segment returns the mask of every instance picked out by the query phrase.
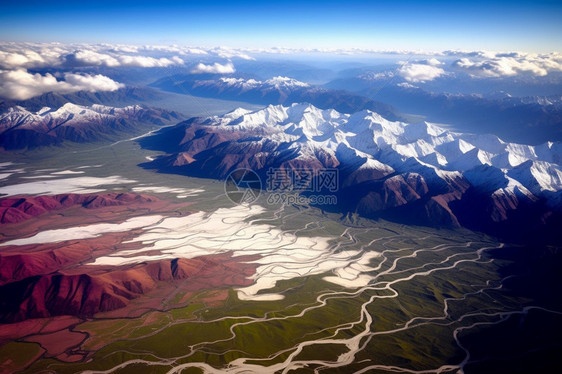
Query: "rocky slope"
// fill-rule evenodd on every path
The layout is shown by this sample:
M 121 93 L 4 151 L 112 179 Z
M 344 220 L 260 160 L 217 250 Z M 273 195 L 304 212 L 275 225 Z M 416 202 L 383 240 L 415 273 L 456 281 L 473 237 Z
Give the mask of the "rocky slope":
M 309 104 L 295 104 L 289 107 L 273 106 L 253 112 L 240 109 L 219 117 L 191 119 L 140 141 L 144 147 L 166 151 L 170 153 L 143 166 L 173 173 L 223 179 L 236 168 L 248 168 L 258 172 L 265 187 L 269 168 L 281 168 L 288 175 L 302 168 L 319 169 L 337 169 L 339 174 L 338 191 L 333 192 L 338 198 L 338 210 L 357 212 L 368 217 L 384 217 L 404 222 L 451 227 L 463 226 L 512 237 L 525 235 L 529 230 L 555 223 L 561 211 L 562 183 L 562 144 L 549 142 L 536 146 L 507 143 L 495 136 L 465 134 L 449 131 L 427 122 L 410 124 L 387 120 L 378 114 L 367 110 L 350 115 L 331 110 L 321 110 Z
M 209 258 L 179 259 L 155 261 L 127 268 L 114 267 L 100 274 L 87 267 L 82 267 L 72 273 L 55 271 L 49 274 L 31 276 L 19 281 L 12 282 L 0 287 L 0 323 L 9 323 L 34 318 L 41 318 L 60 315 L 73 315 L 83 317 L 90 317 L 97 313 L 110 311 L 126 307 L 130 301 L 149 293 L 160 285 L 174 286 L 175 282 L 188 280 L 194 284 L 200 283 L 194 288 L 249 285 L 252 281 L 245 277 L 251 274 L 223 255 L 222 258 Z M 244 266 L 249 269 L 253 266 Z
M 139 194 L 127 193 L 108 193 L 104 194 L 68 194 L 37 196 L 36 197 L 30 196 L 12 197 L 0 199 L 0 223 L 5 224 L 22 222 L 31 218 L 39 216 L 50 211 L 64 209 L 76 205 L 89 209 L 96 208 L 129 204 L 132 202 L 140 204 L 155 201 L 154 197 Z

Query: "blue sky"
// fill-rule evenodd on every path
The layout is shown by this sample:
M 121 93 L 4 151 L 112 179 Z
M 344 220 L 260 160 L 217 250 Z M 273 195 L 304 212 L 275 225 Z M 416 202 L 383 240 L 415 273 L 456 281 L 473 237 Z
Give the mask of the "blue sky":
M 440 50 L 451 49 L 543 52 L 562 51 L 562 2 L 558 1 L 392 1 L 282 1 L 269 3 L 253 1 L 157 1 L 95 2 L 85 1 L 51 2 L 3 0 L 0 15 L 0 39 L 4 41 L 61 42 L 100 42 L 142 44 L 173 44 L 211 46 L 253 47 L 340 48 L 409 49 Z

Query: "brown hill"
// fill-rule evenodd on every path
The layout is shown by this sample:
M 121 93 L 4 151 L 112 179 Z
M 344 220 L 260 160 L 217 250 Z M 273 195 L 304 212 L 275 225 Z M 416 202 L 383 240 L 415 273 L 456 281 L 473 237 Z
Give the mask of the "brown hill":
M 5 224 L 22 222 L 31 218 L 39 216 L 50 211 L 64 209 L 75 205 L 79 205 L 88 209 L 112 206 L 126 205 L 132 203 L 144 203 L 157 201 L 155 197 L 140 194 L 128 193 L 106 193 L 102 194 L 64 194 L 49 196 L 40 196 L 34 197 L 30 196 L 12 197 L 0 199 L 0 224 Z

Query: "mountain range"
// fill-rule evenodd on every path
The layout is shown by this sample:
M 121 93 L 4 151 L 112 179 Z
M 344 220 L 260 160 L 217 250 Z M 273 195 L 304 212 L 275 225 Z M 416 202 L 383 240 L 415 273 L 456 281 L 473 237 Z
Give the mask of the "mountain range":
M 425 116 L 430 121 L 450 124 L 460 131 L 485 134 L 492 133 L 508 141 L 536 145 L 549 141 L 562 141 L 562 109 L 559 104 L 560 96 L 537 97 L 529 96 L 522 97 L 512 96 L 504 92 L 489 96 L 474 94 L 449 93 L 441 91 L 434 92 L 424 87 L 417 87 L 410 84 L 398 84 L 387 83 L 372 79 L 372 75 L 366 74 L 356 77 L 335 80 L 325 85 L 326 88 L 337 89 L 347 89 L 357 93 L 383 102 L 393 106 L 403 113 L 414 113 Z
M 181 118 L 176 112 L 133 105 L 119 108 L 95 104 L 88 106 L 84 106 L 71 103 L 65 103 L 57 109 L 45 106 L 37 111 L 31 111 L 20 106 L 12 107 L 0 115 L 0 147 L 9 150 L 38 147 L 42 146 L 57 145 L 64 141 L 83 142 L 112 139 L 120 133 L 138 133 L 143 129 L 152 126 L 162 126 L 177 121 Z
M 4 113 L 13 107 L 20 106 L 34 112 L 38 111 L 44 107 L 48 107 L 57 109 L 67 103 L 71 103 L 84 106 L 90 106 L 94 104 L 98 104 L 110 106 L 124 106 L 142 103 L 149 101 L 162 100 L 167 96 L 156 88 L 128 86 L 114 91 L 101 91 L 97 92 L 81 91 L 65 94 L 54 92 L 50 92 L 25 100 L 16 100 L 0 98 L 0 113 Z
M 141 165 L 147 168 L 193 176 L 223 179 L 236 168 L 253 169 L 265 182 L 269 168 L 279 168 L 288 174 L 304 168 L 316 170 L 329 168 L 338 169 L 340 186 L 337 192 L 337 206 L 322 206 L 328 210 L 333 209 L 343 212 L 355 212 L 367 217 L 392 219 L 401 222 L 446 227 L 466 227 L 513 239 L 521 240 L 533 233 L 544 232 L 543 239 L 557 234 L 555 228 L 560 221 L 562 194 L 562 143 L 548 142 L 535 146 L 504 142 L 495 135 L 477 135 L 454 132 L 428 122 L 408 123 L 389 120 L 367 109 L 350 115 L 331 109 L 323 110 L 307 103 L 288 106 L 277 105 L 256 111 L 238 109 L 225 115 L 206 118 L 193 118 L 139 140 L 143 147 L 164 151 L 168 154 Z
M 163 78 L 150 85 L 167 91 L 198 96 L 243 101 L 259 104 L 283 104 L 288 105 L 293 103 L 308 102 L 320 108 L 326 109 L 333 108 L 344 113 L 351 113 L 366 109 L 378 112 L 388 118 L 394 120 L 402 118 L 397 111 L 390 105 L 347 91 L 322 88 L 290 78 L 278 76 L 270 79 L 262 80 L 244 77 L 234 77 L 224 76 L 208 75 L 180 75 Z

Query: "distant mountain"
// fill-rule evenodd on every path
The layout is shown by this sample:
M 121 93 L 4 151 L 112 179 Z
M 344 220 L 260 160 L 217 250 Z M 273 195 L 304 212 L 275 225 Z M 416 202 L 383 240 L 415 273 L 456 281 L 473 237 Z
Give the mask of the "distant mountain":
M 95 104 L 91 106 L 83 106 L 70 103 L 66 103 L 56 110 L 46 107 L 34 112 L 19 106 L 13 107 L 0 115 L 0 147 L 9 150 L 55 145 L 67 140 L 75 142 L 86 142 L 112 139 L 118 136 L 123 136 L 125 131 L 128 135 L 140 132 L 148 126 L 164 126 L 180 119 L 177 113 L 164 110 L 142 107 L 138 105 L 117 108 Z
M 55 93 L 51 92 L 26 100 L 12 100 L 0 98 L 0 113 L 4 113 L 11 108 L 18 106 L 25 108 L 30 111 L 36 112 L 45 107 L 57 109 L 67 103 L 71 103 L 79 105 L 88 106 L 95 104 L 114 106 L 125 106 L 133 104 L 138 104 L 147 101 L 158 100 L 162 99 L 165 95 L 157 89 L 146 87 L 126 87 L 114 91 L 92 92 L 82 91 L 66 94 Z
M 258 77 L 262 80 L 279 76 L 284 76 L 293 78 L 301 81 L 312 82 L 326 82 L 334 79 L 336 72 L 330 68 L 324 67 L 316 65 L 315 66 L 293 60 L 289 61 L 271 60 L 259 59 L 257 60 L 240 60 L 236 62 L 236 75 L 240 77 L 240 74 L 251 74 L 254 78 Z
M 288 175 L 302 169 L 334 168 L 339 171 L 338 211 L 356 212 L 369 217 L 381 217 L 403 222 L 450 227 L 463 226 L 513 238 L 549 225 L 556 221 L 562 212 L 562 144 L 549 142 L 536 147 L 505 142 L 493 135 L 474 135 L 452 132 L 426 122 L 411 124 L 389 121 L 378 114 L 367 110 L 350 115 L 332 110 L 321 110 L 309 104 L 294 104 L 290 107 L 272 106 L 255 112 L 239 109 L 225 115 L 208 118 L 194 118 L 158 132 L 153 136 L 138 140 L 145 147 L 170 153 L 142 166 L 168 172 L 203 177 L 223 179 L 232 171 L 239 168 L 253 169 L 266 182 L 269 168 L 278 168 Z
M 450 124 L 463 132 L 484 133 L 492 133 L 508 141 L 535 145 L 549 141 L 562 141 L 562 108 L 560 104 L 560 96 L 536 97 L 513 97 L 506 95 L 499 97 L 485 97 L 481 95 L 437 93 L 427 91 L 422 88 L 414 87 L 410 85 L 383 84 L 379 81 L 371 80 L 367 77 L 359 77 L 342 79 L 326 84 L 327 88 L 354 89 L 358 93 L 384 102 L 395 107 L 402 112 L 424 115 L 431 121 Z
M 550 95 L 546 96 L 527 96 L 519 98 L 514 98 L 519 102 L 525 104 L 538 104 L 542 106 L 552 106 L 558 109 L 562 109 L 562 95 Z
M 161 79 L 150 85 L 167 91 L 198 96 L 243 101 L 260 104 L 288 104 L 304 102 L 309 102 L 317 107 L 325 109 L 333 108 L 344 113 L 353 113 L 357 111 L 368 109 L 380 113 L 393 121 L 401 118 L 397 111 L 391 106 L 347 91 L 320 88 L 286 77 L 277 77 L 262 81 L 249 78 L 222 77 L 213 79 L 207 76 L 181 75 Z

